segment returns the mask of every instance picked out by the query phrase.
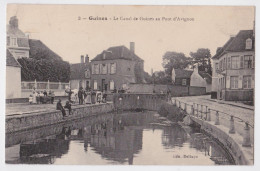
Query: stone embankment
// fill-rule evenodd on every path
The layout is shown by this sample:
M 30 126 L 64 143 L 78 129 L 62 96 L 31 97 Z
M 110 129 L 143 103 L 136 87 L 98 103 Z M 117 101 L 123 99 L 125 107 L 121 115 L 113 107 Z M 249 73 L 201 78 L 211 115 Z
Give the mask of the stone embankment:
M 219 141 L 229 152 L 233 157 L 236 163 L 240 165 L 253 165 L 254 161 L 254 157 L 253 130 L 254 127 L 247 122 L 235 117 L 231 114 L 226 113 L 210 108 L 212 107 L 195 103 L 191 104 L 181 101 L 177 98 L 173 98 L 170 103 L 172 105 L 184 111 L 186 115 L 183 122 L 187 125 L 193 125 L 195 124 L 200 126 L 202 131 L 203 131 L 211 136 L 215 139 Z M 243 124 L 243 127 L 240 125 Z

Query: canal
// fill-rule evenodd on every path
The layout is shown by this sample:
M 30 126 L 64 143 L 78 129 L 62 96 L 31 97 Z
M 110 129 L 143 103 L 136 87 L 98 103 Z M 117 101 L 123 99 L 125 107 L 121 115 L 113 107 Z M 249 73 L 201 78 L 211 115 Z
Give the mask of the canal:
M 192 129 L 189 127 L 183 127 L 178 124 L 170 122 L 159 116 L 156 112 L 147 111 L 145 112 L 131 112 L 120 114 L 105 114 L 60 124 L 10 134 L 6 134 L 6 163 L 13 164 L 75 164 L 98 165 L 112 164 L 129 165 L 234 165 L 232 157 L 217 143 L 209 137 L 201 133 L 199 129 Z

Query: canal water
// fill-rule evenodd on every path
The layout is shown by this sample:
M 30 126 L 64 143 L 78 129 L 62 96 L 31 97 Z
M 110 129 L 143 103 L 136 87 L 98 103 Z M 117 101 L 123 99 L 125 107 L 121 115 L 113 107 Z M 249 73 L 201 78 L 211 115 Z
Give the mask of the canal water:
M 118 164 L 123 165 L 234 165 L 232 157 L 219 145 L 209 137 L 189 127 L 183 127 L 175 123 L 171 123 L 154 112 L 113 114 L 107 114 L 91 117 L 77 121 L 40 128 L 6 135 L 6 163 L 15 164 L 71 164 L 102 165 L 109 164 L 116 165 Z

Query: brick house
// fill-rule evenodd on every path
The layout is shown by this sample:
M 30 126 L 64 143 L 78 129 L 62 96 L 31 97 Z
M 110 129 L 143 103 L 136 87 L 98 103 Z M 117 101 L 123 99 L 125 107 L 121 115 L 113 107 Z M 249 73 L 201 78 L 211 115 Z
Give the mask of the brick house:
M 81 58 L 81 62 L 80 63 L 72 64 L 70 66 L 70 88 L 73 89 L 78 89 L 81 87 L 85 89 L 86 87 L 90 87 L 91 83 L 91 68 L 88 55 L 86 55 L 85 60 L 84 62 L 84 57 L 82 54 Z
M 254 30 L 241 30 L 236 36 L 232 37 L 225 43 L 223 47 L 218 48 L 216 54 L 212 58 L 213 64 L 212 83 L 212 98 L 216 98 L 225 100 L 230 101 L 253 101 L 254 91 L 254 80 L 255 76 L 254 69 L 255 47 L 255 43 Z
M 135 46 L 134 42 L 130 42 L 130 49 L 126 48 L 125 46 L 121 46 L 111 47 L 96 56 L 91 62 L 91 88 L 94 90 L 99 90 L 112 91 L 115 87 L 117 90 L 122 88 L 126 90 L 128 83 L 138 83 L 143 82 L 144 65 L 144 61 L 139 57 L 135 53 Z

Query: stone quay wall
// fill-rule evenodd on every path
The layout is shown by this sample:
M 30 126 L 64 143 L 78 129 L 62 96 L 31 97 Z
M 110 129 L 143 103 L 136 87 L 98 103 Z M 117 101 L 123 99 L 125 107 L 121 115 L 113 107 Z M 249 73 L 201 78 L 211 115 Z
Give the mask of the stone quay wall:
M 6 116 L 5 124 L 6 130 L 5 128 L 6 133 L 12 133 L 12 132 L 28 130 L 34 128 L 65 122 L 94 115 L 98 115 L 104 113 L 112 112 L 114 109 L 114 105 L 111 103 L 107 103 L 105 104 L 85 105 L 73 106 L 72 110 L 73 114 L 68 116 L 63 119 L 61 111 L 57 110 L 42 112 L 33 113 L 27 114 L 16 115 Z M 66 110 L 67 115 L 68 114 L 68 110 Z
M 99 114 L 113 112 L 113 111 L 134 110 L 140 109 L 145 110 L 152 110 L 157 111 L 161 105 L 166 99 L 166 94 L 113 94 L 112 101 L 113 99 L 113 103 L 110 102 L 91 105 L 84 105 L 72 106 L 72 110 L 73 114 L 63 119 L 61 111 L 57 110 L 51 110 L 44 112 L 33 112 L 28 114 L 14 115 L 10 115 L 6 116 L 6 121 L 5 125 L 6 129 L 5 128 L 6 133 L 11 133 L 13 132 L 26 130 L 39 127 L 55 124 L 61 123 L 77 119 Z M 65 111 L 68 113 L 68 110 Z

